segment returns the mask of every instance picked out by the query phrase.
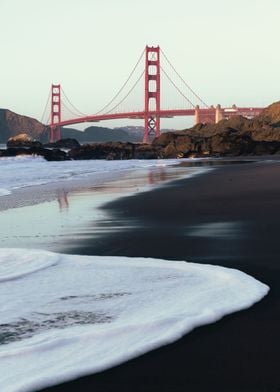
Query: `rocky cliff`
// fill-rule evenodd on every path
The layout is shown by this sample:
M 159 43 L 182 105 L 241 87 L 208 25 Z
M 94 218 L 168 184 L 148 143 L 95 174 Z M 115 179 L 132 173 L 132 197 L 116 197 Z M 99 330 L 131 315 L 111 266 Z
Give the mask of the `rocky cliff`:
M 163 134 L 152 142 L 152 146 L 161 152 L 161 156 L 167 158 L 197 156 L 227 156 L 250 155 L 271 154 L 280 153 L 280 101 L 271 105 L 267 108 L 258 116 L 252 119 L 248 119 L 240 116 L 235 116 L 228 120 L 223 120 L 216 124 L 199 124 L 192 128 L 172 133 Z
M 37 120 L 29 117 L 17 114 L 7 109 L 0 109 L 0 143 L 5 143 L 9 138 L 14 136 L 18 134 L 25 133 L 29 135 L 35 139 L 41 140 L 47 137 L 47 131 L 46 127 Z

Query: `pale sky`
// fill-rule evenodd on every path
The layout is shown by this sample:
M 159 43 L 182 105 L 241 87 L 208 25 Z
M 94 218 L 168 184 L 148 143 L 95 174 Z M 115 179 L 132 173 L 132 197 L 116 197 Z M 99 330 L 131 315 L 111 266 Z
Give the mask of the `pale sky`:
M 280 99 L 280 22 L 280 0 L 274 0 L 171 0 L 6 0 L 2 0 L 0 6 L 1 17 L 0 28 L 1 59 L 0 64 L 0 107 L 10 109 L 18 113 L 41 119 L 51 83 L 60 83 L 73 104 L 86 114 L 95 113 L 111 99 L 126 79 L 146 45 L 160 46 L 183 78 L 208 104 L 227 106 L 234 104 L 241 106 L 265 106 Z M 177 118 L 163 122 L 163 126 L 181 128 L 190 120 Z M 127 120 L 116 122 L 98 123 L 102 126 L 117 126 L 127 124 Z M 170 93 L 170 105 L 177 100 L 173 89 Z M 139 110 L 143 104 L 141 99 Z M 135 125 L 142 125 L 141 121 Z

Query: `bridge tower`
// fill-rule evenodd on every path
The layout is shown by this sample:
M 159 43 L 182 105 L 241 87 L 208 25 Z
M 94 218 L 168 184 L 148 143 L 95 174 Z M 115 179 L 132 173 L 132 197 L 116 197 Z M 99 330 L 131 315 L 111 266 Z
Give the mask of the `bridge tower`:
M 51 112 L 50 133 L 50 142 L 54 142 L 60 139 L 61 137 L 60 130 L 60 126 L 56 125 L 56 124 L 61 122 L 61 88 L 60 84 L 58 85 L 52 84 L 51 89 Z
M 145 96 L 144 100 L 145 102 L 144 129 L 144 137 L 143 142 L 148 144 L 149 135 L 153 133 L 156 137 L 160 135 L 160 114 L 159 116 L 160 108 L 160 47 L 152 47 L 146 46 L 145 74 Z

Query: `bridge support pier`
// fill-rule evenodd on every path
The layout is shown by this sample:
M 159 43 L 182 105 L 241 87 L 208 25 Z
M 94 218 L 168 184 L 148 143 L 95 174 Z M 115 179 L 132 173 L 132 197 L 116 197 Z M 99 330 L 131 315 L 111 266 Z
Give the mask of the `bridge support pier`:
M 51 112 L 50 133 L 50 141 L 51 143 L 61 139 L 60 126 L 58 125 L 61 121 L 61 86 L 52 84 L 51 89 Z
M 160 70 L 160 47 L 150 47 L 146 46 L 145 74 L 145 105 L 144 128 L 144 134 L 143 143 L 149 143 L 149 135 L 154 134 L 157 138 L 160 134 Z
M 50 126 L 50 135 L 49 139 L 50 143 L 56 142 L 57 141 L 61 139 L 61 133 L 60 126 Z
M 223 110 L 222 112 L 221 106 L 222 105 L 218 104 L 215 109 L 215 123 L 217 123 L 223 119 L 224 119 Z
M 200 122 L 200 109 L 198 104 L 195 108 L 195 125 L 199 124 Z

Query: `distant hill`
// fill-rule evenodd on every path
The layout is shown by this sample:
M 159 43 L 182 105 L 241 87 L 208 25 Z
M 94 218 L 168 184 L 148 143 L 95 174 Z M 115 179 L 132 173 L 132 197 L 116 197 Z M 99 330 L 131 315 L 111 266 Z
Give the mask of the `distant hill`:
M 125 127 L 114 128 L 114 130 L 121 130 L 125 131 L 129 135 L 129 139 L 127 139 L 127 141 L 136 142 L 141 142 L 143 141 L 144 131 L 144 127 L 142 126 L 123 126 Z M 161 133 L 172 132 L 176 131 L 174 130 L 176 129 L 161 129 Z M 154 135 L 151 135 L 150 141 L 152 142 L 153 138 L 154 140 Z
M 15 113 L 7 109 L 0 109 L 0 143 L 6 143 L 9 138 L 22 133 L 26 133 L 33 138 L 44 143 L 48 142 L 49 132 L 48 128 L 37 120 L 33 118 Z M 62 138 L 76 138 L 80 143 L 91 142 L 124 141 L 136 142 L 141 141 L 143 137 L 143 133 L 141 132 L 136 135 L 132 132 L 121 129 L 114 129 L 103 127 L 91 126 L 82 131 L 72 128 L 62 128 L 61 133 Z
M 127 142 L 125 141 L 136 142 L 141 141 L 143 137 L 143 132 L 140 136 L 140 133 L 136 135 L 132 133 L 121 128 L 114 128 L 114 129 L 103 127 L 91 126 L 82 131 L 70 128 L 62 128 L 61 132 L 62 138 L 73 138 L 77 139 L 80 143 L 91 142 L 101 142 L 116 141 Z
M 0 109 L 0 143 L 6 143 L 9 138 L 18 134 L 22 133 L 26 133 L 32 137 L 36 139 L 41 140 L 47 137 L 47 131 L 45 126 L 36 119 L 21 115 L 15 113 L 7 109 Z
M 130 126 L 118 127 L 111 129 L 111 128 L 95 126 L 89 126 L 83 131 L 72 128 L 62 128 L 61 133 L 61 138 L 72 138 L 77 139 L 80 143 L 105 142 L 115 141 L 126 142 L 131 142 L 135 143 L 142 142 L 144 131 L 144 126 Z M 26 133 L 33 138 L 44 143 L 48 142 L 49 132 L 48 127 L 33 118 L 15 113 L 7 109 L 0 109 L 0 143 L 6 143 L 9 138 L 22 133 Z M 162 133 L 173 130 L 162 129 Z
M 122 127 L 115 127 L 114 130 L 122 129 L 123 130 L 129 133 L 137 135 L 141 135 L 143 139 L 144 127 L 145 126 L 124 126 Z M 177 130 L 173 128 L 172 129 L 162 128 L 161 131 L 161 133 L 172 132 Z

